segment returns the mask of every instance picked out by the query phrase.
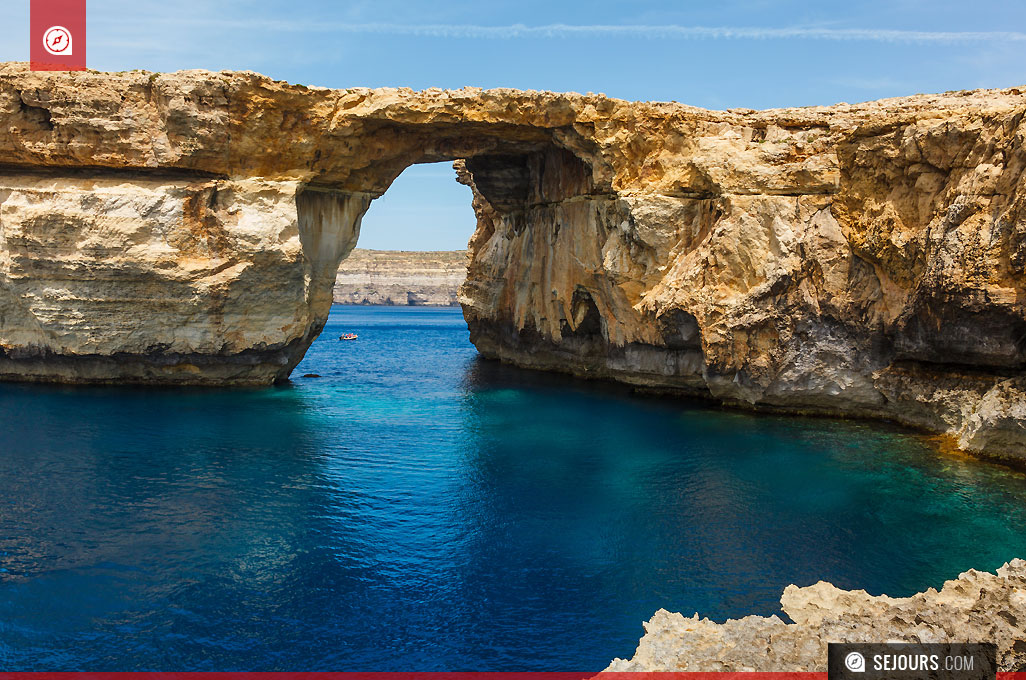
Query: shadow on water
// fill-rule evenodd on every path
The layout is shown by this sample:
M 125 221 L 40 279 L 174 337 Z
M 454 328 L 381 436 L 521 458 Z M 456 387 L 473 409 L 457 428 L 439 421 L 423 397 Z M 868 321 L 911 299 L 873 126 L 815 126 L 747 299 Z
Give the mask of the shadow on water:
M 633 394 L 627 388 L 514 369 L 477 358 L 458 310 L 337 308 L 302 364 L 292 385 L 262 390 L 149 390 L 0 385 L 0 670 L 599 670 L 614 656 L 631 655 L 646 621 L 658 607 L 719 618 L 778 613 L 781 589 L 825 579 L 843 587 L 906 596 L 971 568 L 991 569 L 1026 552 L 1026 477 L 991 465 L 937 455 L 920 437 L 873 423 L 752 415 Z M 337 342 L 346 330 L 359 333 L 359 342 Z
M 496 515 L 516 516 L 528 492 L 535 497 L 536 516 L 522 528 L 529 537 L 559 537 L 521 556 L 558 555 L 600 593 L 617 593 L 619 599 L 595 614 L 606 625 L 626 608 L 631 614 L 615 624 L 622 628 L 662 607 L 721 618 L 779 613 L 779 595 L 786 585 L 828 580 L 841 587 L 906 596 L 973 567 L 991 569 L 1024 552 L 1026 537 L 1016 528 L 1025 517 L 1023 504 L 1026 481 L 1022 475 L 995 465 L 940 457 L 920 438 L 895 427 L 867 422 L 748 414 L 653 398 L 639 399 L 614 386 L 592 389 L 582 383 L 481 362 L 470 371 L 467 414 L 484 443 L 473 463 L 483 501 L 499 506 Z M 533 416 L 528 425 L 516 421 L 528 403 Z M 494 541 L 485 540 L 473 552 L 483 555 Z

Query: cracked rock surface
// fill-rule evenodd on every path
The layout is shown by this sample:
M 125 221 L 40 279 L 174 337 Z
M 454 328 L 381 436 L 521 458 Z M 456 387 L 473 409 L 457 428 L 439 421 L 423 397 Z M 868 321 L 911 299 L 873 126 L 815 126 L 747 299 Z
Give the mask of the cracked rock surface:
M 933 589 L 905 598 L 872 596 L 863 591 L 845 591 L 823 581 L 808 587 L 787 586 L 781 599 L 782 610 L 794 623 L 786 623 L 778 617 L 751 616 L 722 623 L 660 610 L 645 625 L 645 633 L 632 660 L 615 659 L 607 671 L 827 671 L 827 642 L 915 642 L 919 643 L 992 642 L 997 645 L 999 671 L 1026 670 L 1026 561 L 1017 558 L 997 570 L 996 574 L 971 570 L 944 584 L 940 591 Z

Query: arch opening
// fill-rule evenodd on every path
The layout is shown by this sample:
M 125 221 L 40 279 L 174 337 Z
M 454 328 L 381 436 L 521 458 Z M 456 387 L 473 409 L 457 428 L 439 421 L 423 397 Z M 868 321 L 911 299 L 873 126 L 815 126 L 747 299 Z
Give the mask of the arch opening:
M 372 201 L 361 223 L 357 247 L 342 261 L 336 276 L 333 296 L 335 304 L 402 306 L 458 306 L 458 289 L 465 279 L 467 270 L 467 246 L 476 226 L 471 188 L 459 182 L 451 162 L 416 163 L 404 170 L 383 195 Z
M 377 233 L 364 231 L 369 213 L 374 220 L 379 215 L 389 220 L 389 208 L 381 209 L 386 191 L 405 188 L 395 184 L 409 167 L 416 169 L 452 163 L 455 180 L 471 189 L 465 195 L 475 214 L 467 248 L 471 262 L 492 233 L 497 222 L 505 219 L 518 234 L 534 223 L 548 230 L 561 228 L 544 209 L 565 200 L 594 193 L 590 166 L 574 154 L 554 144 L 496 145 L 492 139 L 487 143 L 444 139 L 405 156 L 403 160 L 386 159 L 353 172 L 346 180 L 338 183 L 309 182 L 301 186 L 297 194 L 300 233 L 310 263 L 322 279 L 335 259 L 335 271 L 356 246 L 380 249 L 386 243 L 398 244 L 399 240 L 383 241 Z M 404 208 L 408 220 L 419 219 L 408 204 Z M 457 146 L 474 151 L 465 155 L 456 155 Z M 426 250 L 421 240 L 412 250 Z M 328 209 L 326 203 L 335 203 L 335 209 Z M 455 245 L 451 238 L 447 245 Z
M 476 225 L 476 220 L 472 206 L 473 194 L 469 187 L 459 182 L 452 162 L 413 163 L 395 179 L 384 194 L 372 201 L 362 220 L 357 248 L 381 251 L 446 251 L 465 250 Z
M 490 135 L 420 139 L 419 145 L 405 145 L 410 131 L 404 129 L 400 152 L 378 159 L 332 183 L 307 183 L 299 193 L 327 196 L 341 207 L 332 210 L 318 209 L 318 215 L 299 220 L 306 250 L 313 253 L 311 278 L 316 280 L 311 310 L 317 317 L 314 326 L 319 334 L 332 307 L 334 282 L 346 271 L 344 263 L 358 245 L 383 243 L 365 228 L 373 218 L 375 203 L 391 189 L 403 190 L 402 173 L 408 168 L 451 162 L 457 182 L 468 187 L 475 225 L 467 246 L 465 280 L 451 300 L 460 304 L 474 343 L 485 357 L 502 358 L 492 349 L 496 318 L 508 327 L 501 344 L 529 351 L 540 342 L 581 341 L 594 350 L 613 339 L 609 331 L 618 332 L 615 320 L 605 318 L 619 292 L 596 273 L 602 268 L 602 252 L 574 252 L 580 244 L 602 242 L 629 221 L 629 208 L 608 189 L 596 188 L 592 166 L 575 152 L 557 144 L 553 139 L 504 139 Z M 343 297 L 342 302 L 410 304 L 400 297 L 384 295 Z M 349 220 L 346 224 L 327 226 L 316 223 L 332 216 Z M 326 234 L 337 234 L 332 246 L 315 245 Z M 591 314 L 581 314 L 581 299 L 590 300 Z M 317 201 L 297 200 L 301 213 Z M 540 289 L 539 283 L 552 286 L 549 296 Z M 329 249 L 333 257 L 321 257 Z M 367 253 L 357 251 L 357 260 Z

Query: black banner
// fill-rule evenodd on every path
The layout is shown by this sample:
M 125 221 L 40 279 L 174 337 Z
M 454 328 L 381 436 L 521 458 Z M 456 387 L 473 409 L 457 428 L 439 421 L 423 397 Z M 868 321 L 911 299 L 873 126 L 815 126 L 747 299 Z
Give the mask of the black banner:
M 829 643 L 828 648 L 828 680 L 995 680 L 997 670 L 996 645 L 989 643 Z

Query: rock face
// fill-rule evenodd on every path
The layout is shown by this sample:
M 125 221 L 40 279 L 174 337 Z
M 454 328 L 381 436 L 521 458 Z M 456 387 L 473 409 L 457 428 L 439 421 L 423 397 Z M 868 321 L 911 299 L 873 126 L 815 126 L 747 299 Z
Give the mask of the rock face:
M 464 251 L 386 251 L 361 249 L 357 248 L 343 261 L 336 277 L 333 293 L 334 303 L 359 305 L 442 306 L 458 306 L 458 291 L 466 276 L 468 253 Z
M 827 671 L 827 642 L 992 642 L 997 645 L 999 671 L 1018 671 L 1026 667 L 1026 561 L 1014 560 L 993 574 L 972 570 L 945 584 L 939 592 L 933 588 L 908 598 L 872 597 L 864 591 L 843 591 L 823 581 L 806 588 L 788 586 L 781 599 L 782 609 L 795 623 L 786 623 L 779 618 L 751 616 L 718 624 L 698 617 L 687 618 L 661 609 L 645 626 L 646 631 L 632 660 L 615 659 L 607 671 L 775 671 Z
M 1026 460 L 1026 322 L 1024 176 L 1026 94 L 1017 89 L 949 93 L 806 109 L 708 111 L 672 103 L 631 103 L 600 96 L 504 90 L 335 90 L 288 85 L 251 73 L 29 73 L 22 64 L 0 68 L 0 378 L 25 380 L 267 384 L 287 377 L 327 318 L 338 264 L 356 244 L 363 212 L 410 163 L 455 160 L 462 180 L 474 189 L 478 222 L 460 300 L 475 344 L 484 355 L 520 365 L 614 379 L 755 408 L 882 417 L 947 434 L 962 448 L 1008 459 Z

